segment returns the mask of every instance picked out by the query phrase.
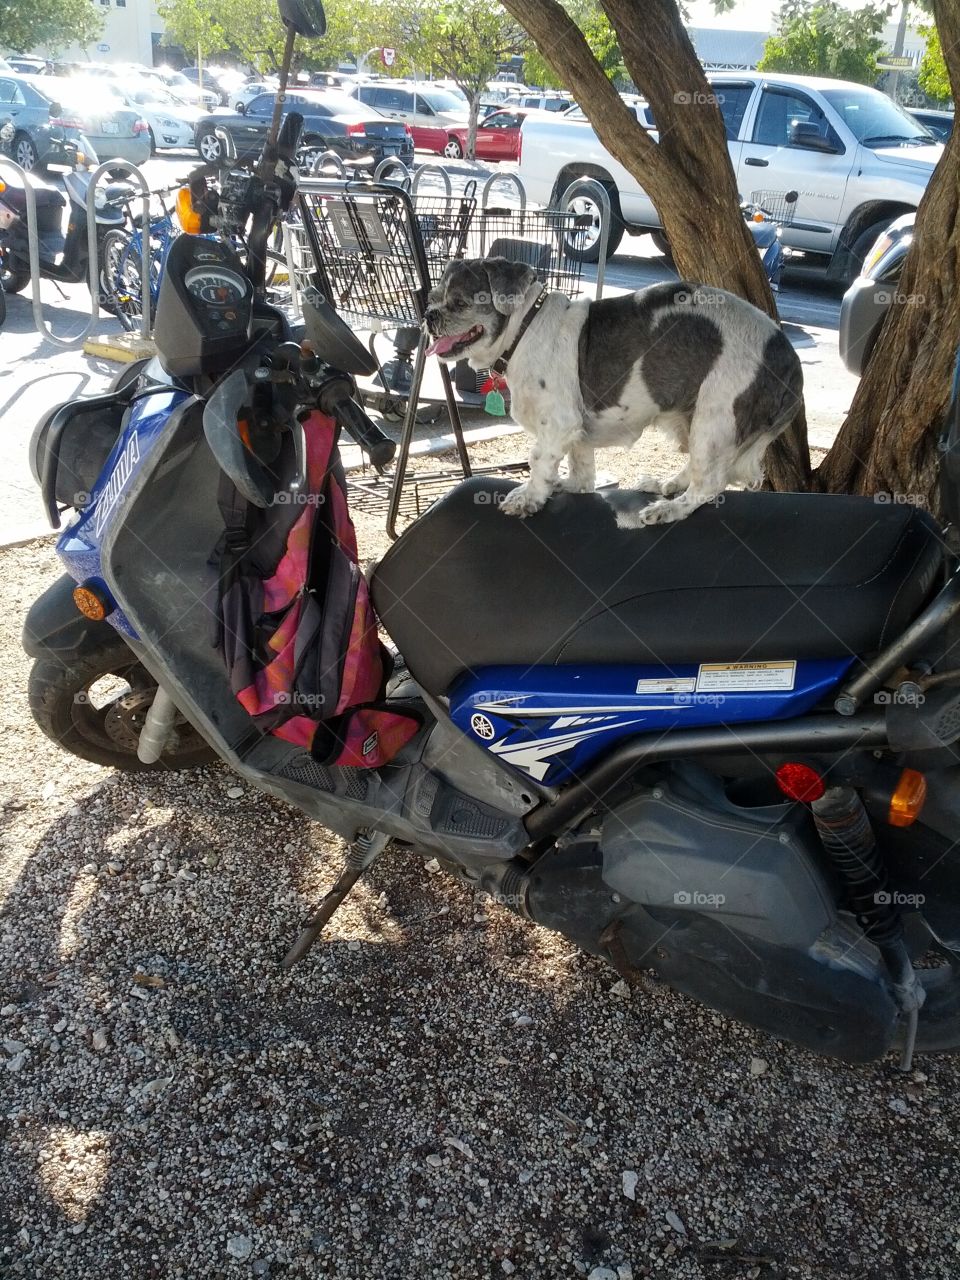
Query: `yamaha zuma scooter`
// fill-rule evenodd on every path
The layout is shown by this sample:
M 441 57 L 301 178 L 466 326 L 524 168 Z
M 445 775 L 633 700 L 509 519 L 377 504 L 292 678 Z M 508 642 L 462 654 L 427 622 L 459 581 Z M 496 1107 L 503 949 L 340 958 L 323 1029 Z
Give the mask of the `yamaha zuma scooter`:
M 300 412 L 319 403 L 383 461 L 384 439 L 350 396 L 351 376 L 371 369 L 370 356 L 322 300 L 308 298 L 304 318 L 312 347 L 298 347 L 282 314 L 261 301 L 263 246 L 285 204 L 276 120 L 256 171 L 231 175 L 227 202 L 252 217 L 246 275 L 231 247 L 216 240 L 183 235 L 172 248 L 157 310 L 158 361 L 126 375 L 112 394 L 62 406 L 38 426 L 34 461 L 52 523 L 76 510 L 57 547 L 68 573 L 35 602 L 26 623 L 31 705 L 41 729 L 77 756 L 122 768 L 181 768 L 218 756 L 246 780 L 354 842 L 345 869 L 285 960 L 297 960 L 389 839 L 436 859 L 453 875 L 609 962 L 629 981 L 642 969 L 726 1015 L 848 1063 L 960 1048 L 960 581 L 954 543 L 916 506 L 845 496 L 738 492 L 672 526 L 619 530 L 611 502 L 596 494 L 560 494 L 528 522 L 505 518 L 498 509 L 512 482 L 479 476 L 461 484 L 407 528 L 372 573 L 371 598 L 399 657 L 378 705 L 418 711 L 421 726 L 385 766 L 331 765 L 314 750 L 261 730 L 237 699 L 210 634 L 219 585 L 210 554 L 231 527 L 218 500 L 224 474 L 256 504 L 264 465 L 237 405 L 253 387 L 272 429 L 271 458 L 284 503 L 305 492 Z M 954 522 L 960 515 L 960 415 L 955 408 L 944 446 L 944 502 Z M 322 30 L 322 14 L 303 0 L 281 0 L 289 32 Z M 124 690 L 104 706 L 81 696 L 108 673 L 123 678 Z M 324 594 L 307 572 L 306 593 Z

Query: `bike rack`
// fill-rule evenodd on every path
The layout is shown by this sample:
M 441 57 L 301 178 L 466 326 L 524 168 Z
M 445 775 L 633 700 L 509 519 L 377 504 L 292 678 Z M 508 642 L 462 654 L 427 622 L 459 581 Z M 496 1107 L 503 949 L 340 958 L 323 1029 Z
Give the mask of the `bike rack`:
M 600 252 L 597 264 L 597 276 L 595 290 L 595 299 L 599 300 L 602 295 L 611 218 L 611 206 L 608 192 L 597 180 L 589 178 L 581 178 L 576 180 L 567 187 L 560 200 L 560 210 L 566 212 L 575 198 L 587 194 L 598 203 L 601 211 L 600 240 Z
M 331 165 L 335 166 L 337 170 L 337 177 L 346 181 L 346 169 L 342 157 L 332 150 L 325 150 L 314 157 L 309 167 L 309 176 L 321 176 L 326 168 Z
M 96 308 L 94 319 L 99 317 L 100 286 L 96 218 L 96 188 L 102 176 L 118 169 L 122 170 L 139 184 L 142 202 L 141 249 L 141 337 L 146 341 L 151 335 L 150 246 L 150 224 L 151 194 L 149 186 L 140 169 L 130 162 L 118 159 L 102 163 L 91 176 L 86 198 L 88 243 L 90 266 L 90 289 Z
M 414 178 L 407 166 L 397 157 L 385 157 L 375 168 L 373 175 L 373 182 L 396 182 L 405 189 L 409 191 Z M 395 179 L 389 176 L 394 170 L 400 170 L 400 179 Z
M 139 169 L 125 160 L 113 160 L 100 165 L 90 177 L 86 198 L 88 246 L 88 284 L 91 300 L 90 318 L 80 333 L 71 338 L 62 337 L 54 333 L 44 318 L 40 289 L 41 278 L 36 194 L 25 170 L 9 157 L 0 154 L 0 165 L 5 165 L 16 174 L 25 193 L 32 306 L 36 327 L 42 338 L 63 350 L 79 349 L 100 319 L 100 281 L 96 213 L 96 188 L 101 177 L 110 170 L 122 168 L 139 182 L 144 202 L 144 229 L 149 229 L 150 192 L 148 185 Z M 141 325 L 142 337 L 149 337 L 150 309 L 149 286 L 149 233 L 143 236 L 142 280 L 147 282 Z
M 518 175 L 511 173 L 502 173 L 498 172 L 492 174 L 485 182 L 481 192 L 480 207 L 482 212 L 489 208 L 489 197 L 494 188 L 499 185 L 508 185 L 514 187 L 519 198 L 519 207 L 521 215 L 526 211 L 527 199 L 526 191 Z
M 411 197 L 415 197 L 423 176 L 428 173 L 441 176 L 444 191 L 444 195 L 448 198 L 452 196 L 452 185 L 449 175 L 445 169 L 435 164 L 428 163 L 421 166 L 413 176 L 410 192 Z

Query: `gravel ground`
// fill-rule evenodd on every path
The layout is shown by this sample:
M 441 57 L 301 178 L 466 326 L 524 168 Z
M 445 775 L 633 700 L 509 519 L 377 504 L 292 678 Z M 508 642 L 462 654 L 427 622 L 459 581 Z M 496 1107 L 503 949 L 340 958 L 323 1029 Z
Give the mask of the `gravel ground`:
M 725 1280 L 777 1277 L 952 1280 L 960 1273 L 957 1069 L 951 1059 L 925 1059 L 905 1078 L 890 1063 L 854 1070 L 772 1041 L 653 984 L 631 993 L 601 964 L 405 856 L 389 851 L 336 917 L 326 941 L 292 975 L 281 972 L 278 959 L 339 865 L 341 842 L 217 767 L 182 775 L 123 777 L 62 754 L 31 725 L 18 632 L 28 603 L 58 571 L 50 542 L 0 552 L 2 705 L 3 859 L 0 881 L 0 1069 L 3 1153 L 0 1162 L 0 1275 L 43 1280 L 65 1277 L 229 1277 L 448 1278 L 668 1277 Z M 654 442 L 632 454 L 625 475 L 670 467 L 669 453 Z M 516 439 L 477 452 L 486 459 L 519 452 Z M 358 519 L 362 539 L 375 550 L 376 522 Z M 624 473 L 624 456 L 608 450 L 600 466 Z

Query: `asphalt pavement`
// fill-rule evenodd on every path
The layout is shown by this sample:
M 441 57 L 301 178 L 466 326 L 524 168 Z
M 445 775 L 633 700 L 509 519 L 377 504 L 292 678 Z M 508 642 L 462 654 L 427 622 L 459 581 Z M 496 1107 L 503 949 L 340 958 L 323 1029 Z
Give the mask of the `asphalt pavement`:
M 104 389 L 119 367 L 110 361 L 59 347 L 36 332 L 29 291 L 7 298 L 7 318 L 0 340 L 0 546 L 35 536 L 47 528 L 39 508 L 38 491 L 30 473 L 27 447 L 36 421 L 55 404 L 80 395 L 93 395 Z M 827 284 L 822 270 L 801 265 L 788 267 L 778 303 L 788 334 L 803 362 L 811 445 L 822 448 L 829 447 L 849 405 L 857 380 L 841 366 L 837 346 L 840 293 L 836 286 Z M 657 252 L 648 236 L 627 236 L 605 270 L 604 294 L 623 293 L 676 275 L 669 261 Z M 45 319 L 56 335 L 70 339 L 81 333 L 89 316 L 89 296 L 85 286 L 58 286 L 48 281 L 40 282 Z M 143 171 L 153 188 L 167 187 L 186 175 L 199 161 L 193 152 L 164 153 L 148 162 Z M 448 170 L 455 191 L 473 178 L 482 179 L 496 167 L 422 157 Z M 94 331 L 99 335 L 119 332 L 119 323 L 104 313 Z M 422 190 L 441 189 L 439 177 L 425 177 Z M 595 280 L 594 268 L 584 271 L 585 283 Z

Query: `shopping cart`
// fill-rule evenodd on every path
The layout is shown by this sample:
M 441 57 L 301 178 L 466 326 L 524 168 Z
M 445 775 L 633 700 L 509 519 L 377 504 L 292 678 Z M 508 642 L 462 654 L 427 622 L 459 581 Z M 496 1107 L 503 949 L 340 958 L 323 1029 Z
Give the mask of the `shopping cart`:
M 769 220 L 782 227 L 792 225 L 796 214 L 796 208 L 799 195 L 797 191 L 788 191 L 758 190 L 750 193 L 749 203 Z

